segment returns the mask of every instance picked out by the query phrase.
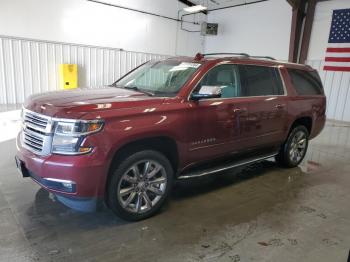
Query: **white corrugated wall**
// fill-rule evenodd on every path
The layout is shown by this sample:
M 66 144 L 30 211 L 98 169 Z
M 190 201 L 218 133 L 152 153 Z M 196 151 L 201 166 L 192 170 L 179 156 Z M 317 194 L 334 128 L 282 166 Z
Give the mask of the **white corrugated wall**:
M 98 86 L 110 84 L 127 72 L 138 65 L 146 61 L 153 59 L 161 59 L 167 56 L 161 55 L 135 52 L 103 47 L 80 45 L 75 44 L 41 41 L 28 39 L 0 36 L 0 104 L 18 104 L 23 102 L 30 94 L 59 89 L 58 69 L 58 65 L 64 63 L 69 63 L 78 64 L 79 70 L 79 86 Z M 327 99 L 327 118 L 344 121 L 350 121 L 350 73 L 344 72 L 339 72 L 323 71 L 323 60 L 310 60 L 306 62 L 319 71 L 321 78 L 323 82 Z
M 3 36 L 0 36 L 0 104 L 17 104 L 22 103 L 30 94 L 59 89 L 58 69 L 58 65 L 64 63 L 78 64 L 78 72 L 79 86 L 98 86 L 111 84 L 121 76 L 142 63 L 149 60 L 167 58 L 163 55 L 127 51 L 119 49 L 82 45 L 35 40 Z
M 324 60 L 310 60 L 306 62 L 306 63 L 318 70 L 324 86 L 325 94 L 327 98 L 327 118 L 336 120 L 345 121 L 350 121 L 350 72 L 342 72 L 324 71 L 323 68 L 324 64 Z

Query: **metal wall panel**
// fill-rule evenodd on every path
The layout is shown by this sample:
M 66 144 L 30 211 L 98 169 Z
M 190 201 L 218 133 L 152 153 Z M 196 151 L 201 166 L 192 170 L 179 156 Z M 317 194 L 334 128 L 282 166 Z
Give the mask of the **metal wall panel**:
M 323 83 L 325 92 L 327 99 L 327 118 L 336 120 L 345 121 L 350 121 L 350 91 L 350 72 L 341 72 L 325 71 L 323 70 L 324 62 L 323 60 L 310 60 L 306 63 L 318 70 Z
M 130 70 L 143 63 L 149 60 L 167 58 L 163 55 L 126 51 L 119 49 L 63 43 L 43 41 L 3 36 L 0 36 L 0 104 L 15 104 L 24 102 L 25 98 L 32 94 L 59 89 L 58 65 L 64 63 L 78 64 L 78 76 L 79 86 L 95 87 L 110 84 Z
M 59 89 L 58 65 L 64 63 L 74 63 L 78 64 L 78 69 L 79 86 L 87 86 L 92 87 L 96 86 L 107 85 L 111 83 L 133 68 L 148 60 L 166 58 L 166 56 L 161 55 L 127 51 L 118 49 L 63 43 L 0 36 L 0 104 L 16 104 L 21 103 L 31 94 Z M 350 73 L 344 72 L 339 72 L 323 71 L 324 60 L 310 60 L 306 62 L 319 71 L 321 78 L 323 82 L 327 99 L 327 117 L 331 119 L 346 121 L 350 121 Z

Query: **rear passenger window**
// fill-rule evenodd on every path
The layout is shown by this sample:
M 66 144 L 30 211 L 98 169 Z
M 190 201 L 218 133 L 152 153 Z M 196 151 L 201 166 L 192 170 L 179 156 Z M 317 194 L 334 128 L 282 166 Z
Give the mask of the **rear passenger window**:
M 283 95 L 284 93 L 283 89 L 283 85 L 278 69 L 271 67 L 260 66 L 246 65 L 240 65 L 240 71 L 242 87 L 242 96 L 260 96 L 279 95 Z
M 288 69 L 289 74 L 291 78 L 293 85 L 297 91 L 298 95 L 314 95 L 323 94 L 323 90 L 322 83 L 317 72 L 313 71 L 314 72 L 303 71 L 305 70 L 292 69 Z

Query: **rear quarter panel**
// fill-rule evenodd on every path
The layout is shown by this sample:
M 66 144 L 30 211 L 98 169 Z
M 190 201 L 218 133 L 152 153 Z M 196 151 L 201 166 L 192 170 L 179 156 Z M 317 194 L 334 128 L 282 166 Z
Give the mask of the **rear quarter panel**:
M 325 124 L 326 117 L 325 113 L 325 109 L 326 99 L 324 96 L 300 96 L 296 97 L 291 97 L 288 103 L 289 103 L 288 107 L 290 120 L 290 127 L 296 119 L 303 117 L 311 117 L 312 121 L 312 125 L 310 135 L 310 139 L 316 137 L 322 130 Z
M 294 87 L 290 77 L 288 73 L 287 68 L 282 68 L 281 70 L 284 80 L 288 94 L 288 113 L 289 131 L 295 120 L 302 117 L 311 117 L 312 121 L 312 125 L 310 135 L 310 139 L 316 137 L 322 130 L 325 124 L 326 118 L 326 98 L 324 94 L 318 95 L 298 95 Z M 289 133 L 285 134 L 285 138 L 287 138 L 288 134 Z

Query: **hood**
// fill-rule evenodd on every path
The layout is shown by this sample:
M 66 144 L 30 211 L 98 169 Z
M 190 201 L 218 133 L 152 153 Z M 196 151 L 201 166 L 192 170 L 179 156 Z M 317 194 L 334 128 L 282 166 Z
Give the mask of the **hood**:
M 65 118 L 81 118 L 83 115 L 97 111 L 138 107 L 161 104 L 165 98 L 153 97 L 149 96 L 140 92 L 121 88 L 111 87 L 101 87 L 99 88 L 80 88 L 72 90 L 65 90 L 43 93 L 30 96 L 25 102 L 24 107 L 29 110 L 49 116 Z

